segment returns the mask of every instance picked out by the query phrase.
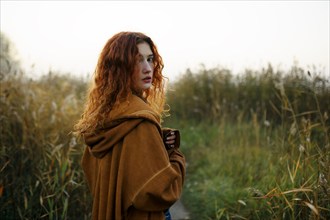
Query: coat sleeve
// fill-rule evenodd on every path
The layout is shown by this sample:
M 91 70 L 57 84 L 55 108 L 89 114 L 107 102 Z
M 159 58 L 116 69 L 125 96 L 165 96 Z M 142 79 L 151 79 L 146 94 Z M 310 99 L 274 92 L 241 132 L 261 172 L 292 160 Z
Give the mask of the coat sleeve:
M 161 133 L 156 125 L 148 121 L 144 121 L 135 128 L 125 139 L 124 146 L 128 146 L 126 158 L 127 166 L 127 175 L 124 183 L 129 191 L 131 204 L 134 208 L 145 211 L 160 211 L 169 208 L 173 203 L 179 199 L 182 191 L 185 174 L 185 159 L 182 153 L 177 149 L 172 149 L 171 152 L 167 152 L 163 142 Z

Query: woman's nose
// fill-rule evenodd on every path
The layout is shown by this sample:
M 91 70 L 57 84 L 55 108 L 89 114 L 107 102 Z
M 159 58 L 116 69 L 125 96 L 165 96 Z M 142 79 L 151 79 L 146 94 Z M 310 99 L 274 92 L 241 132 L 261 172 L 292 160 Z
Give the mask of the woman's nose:
M 143 71 L 144 73 L 148 73 L 152 71 L 152 69 L 151 64 L 147 61 L 145 60 L 143 63 Z

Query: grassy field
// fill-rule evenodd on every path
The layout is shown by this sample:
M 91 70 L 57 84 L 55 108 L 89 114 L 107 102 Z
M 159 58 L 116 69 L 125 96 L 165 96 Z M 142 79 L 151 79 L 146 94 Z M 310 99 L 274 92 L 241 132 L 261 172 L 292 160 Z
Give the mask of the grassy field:
M 202 69 L 194 73 L 189 70 L 171 85 L 168 94 L 168 102 L 171 107 L 171 117 L 165 119 L 164 125 L 179 128 L 182 135 L 182 150 L 186 156 L 188 165 L 183 197 L 183 202 L 194 219 L 330 219 L 330 152 L 329 131 L 330 87 L 329 78 L 320 76 L 316 70 L 307 71 L 296 66 L 287 72 L 274 72 L 270 65 L 260 70 L 248 70 L 237 77 L 225 69 Z M 83 144 L 72 135 L 72 127 L 82 112 L 87 83 L 85 79 L 81 79 L 65 74 L 49 73 L 38 79 L 31 79 L 16 68 L 1 68 L 0 107 L 0 219 L 90 219 L 91 200 L 80 165 Z
M 225 82 L 227 80 L 217 80 L 231 77 L 227 71 L 221 70 L 202 70 L 197 73 L 187 72 L 182 78 L 172 86 L 173 92 L 169 93 L 169 100 L 172 104 L 173 117 L 167 121 L 168 125 L 180 128 L 182 133 L 182 149 L 188 158 L 188 171 L 183 200 L 187 207 L 192 213 L 193 219 L 330 219 L 329 179 L 330 175 L 329 115 L 329 81 L 310 76 L 312 73 L 304 73 L 302 69 L 293 67 L 292 72 L 288 74 L 274 74 L 270 68 L 252 74 L 248 71 L 244 77 L 245 81 L 231 80 L 223 85 L 214 85 L 214 83 Z M 315 80 L 321 83 L 325 87 L 317 86 Z M 194 104 L 189 97 L 197 97 Z M 237 96 L 246 96 L 242 99 L 237 99 Z M 217 111 L 213 110 L 214 106 L 218 107 Z M 208 109 L 202 110 L 206 104 Z
M 262 125 L 260 129 L 267 130 L 258 137 L 253 133 L 256 128 L 250 124 L 232 124 L 223 122 L 218 125 L 201 124 L 188 126 L 182 125 L 182 148 L 188 158 L 188 171 L 183 198 L 184 203 L 192 213 L 193 219 L 326 219 L 329 215 L 329 198 L 328 193 L 329 185 L 322 181 L 323 177 L 320 173 L 328 172 L 329 158 L 327 153 L 319 153 L 320 148 L 313 149 L 310 144 L 308 151 L 293 145 L 288 149 L 284 149 L 281 145 L 281 139 L 276 135 L 282 131 L 276 131 Z

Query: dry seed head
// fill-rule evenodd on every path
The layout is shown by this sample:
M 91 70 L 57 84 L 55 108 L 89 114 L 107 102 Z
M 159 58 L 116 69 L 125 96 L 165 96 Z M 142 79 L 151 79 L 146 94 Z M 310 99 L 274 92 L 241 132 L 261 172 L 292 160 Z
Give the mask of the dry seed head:
M 319 176 L 319 184 L 324 186 L 327 185 L 327 181 L 323 173 L 320 173 Z
M 264 123 L 265 126 L 268 127 L 270 126 L 270 122 L 267 120 L 265 120 Z
M 246 206 L 246 203 L 242 200 L 238 200 L 239 203 L 245 206 Z
M 198 96 L 194 96 L 192 97 L 194 101 L 200 100 L 199 99 L 199 97 Z
M 302 153 L 305 151 L 305 147 L 301 144 L 299 146 L 299 152 Z
M 301 120 L 304 125 L 306 125 L 308 122 L 308 120 L 304 117 L 303 116 Z
M 275 88 L 279 90 L 282 96 L 286 95 L 285 94 L 284 85 L 283 86 L 283 81 L 274 81 L 274 84 Z
M 295 135 L 297 131 L 296 124 L 294 123 L 293 122 L 290 128 L 290 133 L 293 137 Z
M 73 136 L 70 141 L 70 147 L 73 147 L 77 145 L 76 137 Z

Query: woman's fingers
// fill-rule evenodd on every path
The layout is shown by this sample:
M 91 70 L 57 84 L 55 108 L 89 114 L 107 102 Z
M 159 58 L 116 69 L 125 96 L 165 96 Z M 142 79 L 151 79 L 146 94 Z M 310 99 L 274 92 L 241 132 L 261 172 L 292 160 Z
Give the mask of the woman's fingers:
M 164 143 L 171 145 L 175 143 L 176 136 L 175 136 L 174 132 L 171 132 L 169 136 L 166 138 L 166 142 Z

